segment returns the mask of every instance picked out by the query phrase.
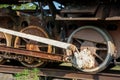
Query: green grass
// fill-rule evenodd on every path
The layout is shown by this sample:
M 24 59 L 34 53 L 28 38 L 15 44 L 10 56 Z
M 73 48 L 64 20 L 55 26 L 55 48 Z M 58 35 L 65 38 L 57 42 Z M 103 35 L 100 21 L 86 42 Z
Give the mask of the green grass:
M 60 66 L 66 66 L 71 67 L 73 65 L 70 63 L 61 63 Z
M 120 65 L 118 65 L 112 68 L 110 69 L 113 70 L 120 70 Z
M 15 74 L 14 78 L 16 79 L 14 80 L 39 80 L 39 75 L 38 77 L 39 70 L 35 68 L 36 69 L 30 70 L 26 69 L 19 73 Z

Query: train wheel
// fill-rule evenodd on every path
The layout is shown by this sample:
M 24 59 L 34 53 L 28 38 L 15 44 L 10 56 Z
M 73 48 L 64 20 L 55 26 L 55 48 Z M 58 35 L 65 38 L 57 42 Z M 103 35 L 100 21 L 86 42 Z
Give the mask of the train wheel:
M 0 46 L 11 46 L 11 40 L 12 36 L 11 35 L 0 32 Z M 6 60 L 2 57 L 0 57 L 0 64 L 3 64 Z M 0 52 L 1 56 L 3 54 L 4 56 L 4 52 Z
M 14 47 L 17 48 L 21 48 L 34 51 L 44 51 L 50 53 L 52 49 L 50 45 L 47 45 L 42 43 L 38 43 L 38 42 L 23 38 L 17 37 L 16 36 Z M 31 26 L 27 27 L 21 30 L 20 32 L 34 35 L 38 36 L 43 37 L 49 38 L 47 34 L 44 30 L 39 27 L 34 26 Z M 25 60 L 21 62 L 24 66 L 31 67 L 35 67 L 42 66 L 44 63 L 45 62 L 39 59 L 35 59 L 31 57 L 26 57 L 26 59 Z
M 106 31 L 100 28 L 93 26 L 83 26 L 77 29 L 69 36 L 68 41 L 70 43 L 74 44 L 76 46 L 80 53 L 78 54 L 74 54 L 72 57 L 71 64 L 72 62 L 73 66 L 80 70 L 84 72 L 95 73 L 99 72 L 105 69 L 109 64 L 112 59 L 112 55 L 114 54 L 114 45 L 110 36 Z M 69 54 L 68 52 L 67 54 Z

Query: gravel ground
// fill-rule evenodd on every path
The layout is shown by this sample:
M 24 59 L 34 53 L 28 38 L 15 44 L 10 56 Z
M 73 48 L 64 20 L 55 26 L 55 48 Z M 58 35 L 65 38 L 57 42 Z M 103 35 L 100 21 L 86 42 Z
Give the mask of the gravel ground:
M 13 75 L 12 74 L 8 74 L 0 73 L 0 80 L 14 80 L 13 77 Z

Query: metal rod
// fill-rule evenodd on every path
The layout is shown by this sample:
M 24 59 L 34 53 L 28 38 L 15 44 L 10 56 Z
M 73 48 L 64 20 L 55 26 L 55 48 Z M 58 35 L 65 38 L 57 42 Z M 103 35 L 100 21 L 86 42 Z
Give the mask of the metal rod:
M 6 33 L 9 34 L 16 36 L 21 37 L 32 40 L 43 43 L 51 45 L 62 48 L 66 49 L 70 49 L 71 47 L 72 46 L 74 45 L 68 43 L 62 42 L 55 40 L 50 39 L 42 37 L 38 36 L 40 37 L 34 35 L 23 33 L 16 31 L 11 30 L 3 28 L 0 27 L 0 32 Z

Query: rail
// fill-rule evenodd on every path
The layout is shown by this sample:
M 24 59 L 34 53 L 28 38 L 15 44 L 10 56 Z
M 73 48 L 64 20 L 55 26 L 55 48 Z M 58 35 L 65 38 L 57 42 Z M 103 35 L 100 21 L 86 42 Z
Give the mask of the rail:
M 114 73 L 114 71 L 112 71 L 108 73 L 106 72 L 107 73 L 104 72 L 95 74 L 91 74 L 80 72 L 73 70 L 66 70 L 58 69 L 44 68 L 39 68 L 40 70 L 39 75 L 42 76 L 56 77 L 63 78 L 74 79 L 76 79 L 80 80 L 78 79 L 85 80 L 119 80 L 120 79 L 120 75 L 119 72 L 120 74 L 119 70 L 118 73 Z M 28 68 L 24 67 L 12 66 L 4 65 L 0 65 L 0 73 L 6 73 L 13 74 L 23 71 L 23 70 Z

